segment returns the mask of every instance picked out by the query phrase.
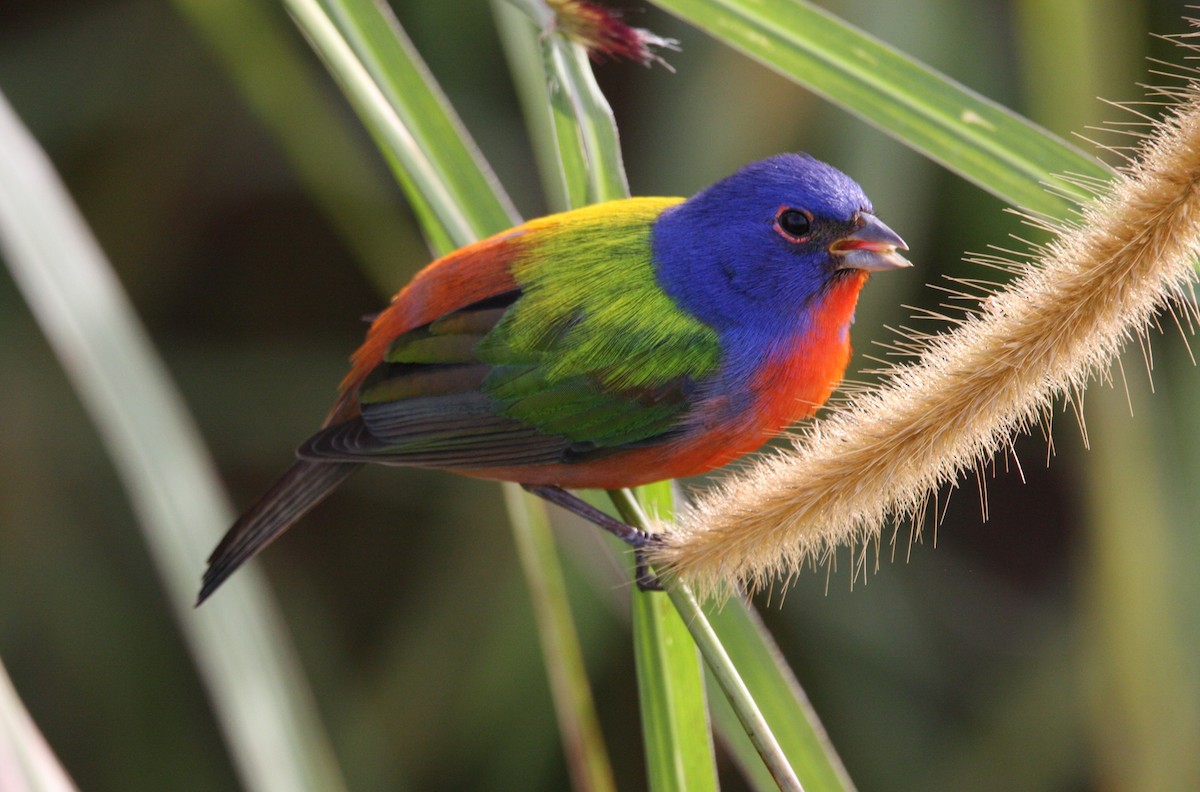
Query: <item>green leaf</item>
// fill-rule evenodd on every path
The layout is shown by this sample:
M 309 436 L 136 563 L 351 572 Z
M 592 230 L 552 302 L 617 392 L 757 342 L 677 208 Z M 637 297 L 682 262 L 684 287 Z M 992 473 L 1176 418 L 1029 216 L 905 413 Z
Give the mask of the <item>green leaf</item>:
M 0 662 L 0 766 L 3 770 L 6 792 L 76 792 L 77 788 L 52 751 L 21 701 L 4 666 Z
M 578 636 L 572 616 L 565 583 L 543 501 L 511 485 L 503 488 L 521 565 L 529 591 L 568 765 L 576 790 L 603 792 L 616 788 L 587 677 Z
M 668 599 L 657 593 L 637 590 L 632 597 L 633 634 L 641 716 L 650 784 L 652 790 L 716 790 L 717 782 L 701 666 L 691 635 Z M 546 29 L 539 36 L 543 57 L 540 69 L 524 69 L 525 84 L 520 87 L 528 118 L 549 112 L 551 134 L 541 136 L 553 145 L 557 156 L 542 158 L 543 164 L 552 162 L 557 174 L 542 174 L 547 183 L 558 179 L 570 209 L 597 201 L 629 197 L 612 110 L 597 85 L 583 49 Z M 669 482 L 640 489 L 662 516 L 672 513 L 673 497 Z M 612 494 L 618 509 L 627 515 L 637 510 L 632 495 L 624 491 Z M 545 19 L 546 6 L 525 0 L 518 3 L 533 20 Z M 508 46 L 527 46 L 533 39 L 518 30 L 509 30 Z M 521 62 L 511 52 L 510 61 Z
M 290 29 L 269 6 L 232 0 L 175 0 L 175 5 L 214 52 L 249 107 L 275 139 L 305 189 L 329 219 L 343 242 L 377 283 L 390 283 L 395 277 L 396 251 L 412 245 L 415 236 L 410 223 L 395 201 L 392 183 L 379 167 L 374 153 L 362 144 L 356 129 L 349 128 L 354 122 L 339 111 L 337 96 L 322 89 L 326 76 L 311 60 Z
M 775 736 L 790 765 L 802 780 L 808 792 L 853 790 L 854 786 L 810 703 L 752 605 L 742 597 L 736 597 L 719 607 L 706 609 L 711 625 Z M 734 752 L 743 768 L 752 768 L 759 758 L 752 750 L 740 752 Z M 724 728 L 721 733 L 729 740 L 736 733 L 734 729 Z M 716 712 L 715 717 L 720 725 L 726 715 Z M 770 787 L 760 783 L 758 788 L 773 789 L 773 780 Z
M 715 790 L 718 786 L 700 657 L 692 633 L 696 625 L 682 619 L 673 595 L 669 598 L 660 592 L 636 591 L 633 597 L 633 635 L 643 733 L 651 791 L 662 792 L 669 790 Z M 610 493 L 623 519 L 629 524 L 644 528 L 648 523 L 639 504 L 639 497 L 664 520 L 672 516 L 673 495 L 669 481 L 638 488 L 638 498 L 627 490 Z
M 780 659 L 763 627 L 739 602 L 730 604 L 730 615 L 721 623 L 728 634 L 720 638 L 693 615 L 685 625 L 661 596 L 638 591 L 634 596 L 634 630 L 644 733 L 652 788 L 685 789 L 716 782 L 704 773 L 711 765 L 708 733 L 689 732 L 689 725 L 708 721 L 696 675 L 695 653 L 687 630 L 698 631 L 705 643 L 706 657 L 720 669 L 729 695 L 738 701 L 737 709 L 761 734 L 757 747 L 766 752 L 775 775 L 768 771 L 738 721 L 723 723 L 727 740 L 741 739 L 751 750 L 745 763 L 751 773 L 763 769 L 770 784 L 795 782 L 787 759 L 796 759 L 811 772 L 818 789 L 845 789 L 851 786 L 831 745 L 814 737 L 823 731 L 811 710 L 801 706 L 806 700 Z M 544 59 L 537 70 L 511 50 L 533 43 L 534 35 L 523 35 L 520 26 L 507 24 L 510 62 L 521 64 L 519 90 L 535 129 L 546 124 L 547 108 L 552 134 L 539 129 L 538 139 L 556 142 L 559 156 L 542 159 L 558 166 L 556 174 L 543 174 L 545 184 L 560 184 L 572 207 L 595 196 L 624 197 L 624 179 L 603 187 L 603 174 L 623 170 L 615 147 L 617 138 L 610 110 L 596 88 L 588 63 L 559 54 L 569 49 L 582 59 L 582 49 L 545 32 L 539 37 Z M 786 756 L 775 742 L 754 700 L 762 696 L 778 698 L 770 714 L 785 730 L 791 751 Z M 752 697 L 745 686 L 736 685 L 737 672 L 721 664 L 728 657 L 720 643 L 732 639 L 737 656 L 750 666 L 750 678 L 759 688 Z M 670 485 L 658 485 L 651 490 L 659 517 L 669 516 L 672 505 Z M 642 519 L 627 491 L 611 495 L 627 521 Z M 530 0 L 519 3 L 531 18 L 538 19 L 539 5 Z M 693 766 L 679 763 L 680 756 L 692 757 Z M 587 80 L 579 79 L 577 68 L 586 73 Z M 727 704 L 721 710 L 737 717 Z M 608 127 L 612 134 L 595 134 Z M 695 606 L 688 596 L 687 607 Z
M 642 594 L 633 599 L 633 634 L 644 744 L 646 750 L 650 789 L 657 792 L 717 789 L 714 763 L 699 656 L 689 631 L 670 600 L 665 597 Z
M 509 28 L 509 62 L 519 61 L 513 48 L 539 44 L 542 58 L 540 72 L 523 65 L 520 89 L 528 118 L 549 115 L 552 159 L 557 163 L 557 174 L 542 174 L 547 182 L 558 179 L 567 195 L 566 208 L 574 208 L 592 203 L 629 197 L 629 189 L 624 169 L 617 128 L 609 104 L 598 87 L 585 48 L 553 32 L 553 12 L 539 0 L 508 0 L 534 24 L 525 25 L 524 34 Z
M 558 185 L 569 209 L 597 201 L 628 197 L 615 123 L 609 105 L 599 90 L 582 48 L 545 29 L 536 37 L 529 23 L 504 22 L 510 62 L 521 64 L 519 89 L 527 117 L 543 129 L 539 138 L 553 149 L 552 154 L 539 160 L 554 171 L 542 174 L 544 182 Z M 701 790 L 718 788 L 700 663 L 690 634 L 669 601 L 659 593 L 634 591 L 632 607 L 634 646 L 641 714 L 650 785 L 653 790 Z M 673 500 L 669 482 L 641 490 L 651 496 L 660 514 L 670 514 Z M 538 68 L 512 50 L 539 42 L 543 57 Z M 531 20 L 545 19 L 546 6 L 531 1 L 517 3 Z M 613 494 L 619 510 L 633 508 L 633 497 L 627 491 Z M 497 13 L 502 20 L 508 16 L 502 8 Z
M 685 585 L 675 584 L 668 587 L 668 592 L 680 616 L 684 619 L 712 674 L 735 713 L 737 719 L 780 790 L 803 790 L 802 785 L 767 721 L 733 661 L 691 591 Z
M 1069 182 L 1056 178 L 1059 173 L 1106 179 L 1112 174 L 1102 164 L 1030 121 L 963 86 L 811 4 L 797 0 L 653 0 L 659 6 L 851 112 L 997 196 L 1021 208 L 1061 218 L 1070 211 L 1072 202 L 1043 188 L 1043 183 L 1080 198 L 1088 197 Z
M 586 53 L 582 47 L 557 36 L 545 36 L 543 52 L 551 78 L 547 84 L 553 116 L 561 150 L 575 148 L 581 156 L 575 159 L 584 167 L 583 174 L 573 174 L 567 182 L 578 184 L 581 175 L 586 186 L 586 204 L 629 197 L 629 189 L 623 165 L 618 134 L 610 106 L 597 85 Z M 570 141 L 578 141 L 573 148 Z
M 234 517 L 189 415 L 112 270 L 44 154 L 0 96 L 0 246 L 10 270 L 106 444 L 130 498 L 172 607 L 206 685 L 228 746 L 246 787 L 255 790 L 339 790 L 345 788 L 285 630 L 259 571 L 251 564 L 206 607 L 193 609 L 203 559 L 210 552 Z
M 367 0 L 283 0 L 301 28 L 325 62 L 393 168 L 436 251 L 442 254 L 515 225 L 519 218 L 395 18 L 385 5 Z
M 801 790 L 802 786 L 765 716 L 714 628 L 687 586 L 677 581 L 667 581 L 666 590 L 682 624 L 689 633 L 754 750 L 765 766 L 774 785 L 783 790 Z M 609 492 L 623 519 L 629 524 L 647 530 L 649 523 L 637 500 L 629 490 Z M 655 488 L 672 486 L 669 481 L 638 489 L 646 493 L 657 513 L 665 520 L 671 517 L 653 498 Z M 774 651 L 774 644 L 768 640 L 755 650 L 740 653 L 745 657 L 759 662 Z M 671 755 L 651 741 L 660 738 L 663 726 L 659 724 L 660 734 L 647 733 L 647 751 L 653 761 L 653 750 L 660 750 L 666 759 Z M 808 757 L 809 764 L 814 766 L 824 763 L 839 765 L 839 760 L 832 753 L 827 757 Z M 680 767 L 660 769 L 667 782 L 677 781 L 681 776 Z M 672 699 L 668 698 L 665 704 L 654 700 L 648 702 L 660 709 L 670 705 Z M 742 633 L 740 640 L 755 641 L 755 633 Z M 666 691 L 653 691 L 661 698 L 670 694 L 669 678 Z M 794 721 L 798 714 L 789 712 L 781 721 Z M 687 789 L 699 782 L 688 779 L 680 788 Z M 693 736 L 691 737 L 692 750 L 700 750 Z M 676 733 L 666 733 L 667 737 L 679 739 Z M 648 703 L 643 692 L 643 708 Z M 806 719 L 806 713 L 800 712 L 798 717 Z M 769 690 L 762 685 L 763 692 L 779 692 Z M 727 734 L 732 737 L 734 729 L 730 728 Z M 759 778 L 758 773 L 752 773 L 751 778 Z M 668 636 L 664 629 L 660 635 Z
M 587 185 L 582 164 L 568 166 L 560 160 L 565 155 L 547 99 L 547 80 L 540 27 L 530 24 L 530 12 L 527 4 L 520 7 L 509 0 L 492 0 L 491 5 L 522 110 L 526 128 L 533 145 L 533 150 L 547 203 L 556 212 L 586 202 L 586 186 L 577 194 L 568 196 L 567 173 L 574 185 Z M 581 148 L 576 146 L 576 154 L 581 159 Z

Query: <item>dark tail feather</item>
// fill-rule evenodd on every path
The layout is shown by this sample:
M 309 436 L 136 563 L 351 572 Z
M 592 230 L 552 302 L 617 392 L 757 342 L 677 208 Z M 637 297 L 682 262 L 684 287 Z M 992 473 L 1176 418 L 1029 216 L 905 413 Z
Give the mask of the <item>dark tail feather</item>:
M 210 556 L 196 605 L 203 603 L 237 569 L 260 551 L 324 498 L 351 474 L 361 467 L 361 463 L 336 463 L 303 461 L 295 463 L 259 500 L 236 521 Z

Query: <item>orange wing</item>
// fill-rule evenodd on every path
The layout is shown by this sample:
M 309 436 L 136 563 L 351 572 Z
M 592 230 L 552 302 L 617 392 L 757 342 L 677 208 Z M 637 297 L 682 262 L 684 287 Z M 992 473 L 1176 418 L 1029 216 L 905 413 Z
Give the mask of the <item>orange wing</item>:
M 352 367 L 340 385 L 340 396 L 323 425 L 328 426 L 354 417 L 360 412 L 355 395 L 364 378 L 381 363 L 389 345 L 399 336 L 459 309 L 518 288 L 511 271 L 513 262 L 520 252 L 523 228 L 519 227 L 469 245 L 432 262 L 417 274 L 412 281 L 393 297 L 391 303 L 372 323 L 364 342 L 351 356 Z

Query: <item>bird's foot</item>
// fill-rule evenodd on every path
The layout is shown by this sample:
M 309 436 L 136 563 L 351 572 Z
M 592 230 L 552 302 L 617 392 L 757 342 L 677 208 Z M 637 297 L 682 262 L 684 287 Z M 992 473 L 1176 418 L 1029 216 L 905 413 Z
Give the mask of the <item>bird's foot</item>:
M 558 486 L 521 484 L 525 490 L 557 505 L 589 521 L 620 539 L 635 549 L 635 572 L 638 588 L 643 591 L 663 591 L 662 580 L 652 572 L 644 557 L 646 547 L 663 542 L 661 536 L 629 525 L 614 518 L 587 503 L 575 495 Z
M 659 544 L 663 541 L 661 536 L 656 534 L 646 534 L 646 543 L 635 549 L 635 580 L 640 591 L 664 591 L 663 581 L 650 567 L 645 557 L 645 550 L 648 545 Z

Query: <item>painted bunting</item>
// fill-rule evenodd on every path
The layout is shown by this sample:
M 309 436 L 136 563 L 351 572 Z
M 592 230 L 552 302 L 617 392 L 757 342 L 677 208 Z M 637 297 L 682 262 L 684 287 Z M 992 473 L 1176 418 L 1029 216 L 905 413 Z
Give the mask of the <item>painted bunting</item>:
M 543 217 L 459 250 L 427 265 L 373 321 L 322 429 L 301 445 L 290 470 L 235 523 L 211 556 L 199 598 L 202 602 L 239 566 L 277 537 L 364 463 L 440 468 L 468 476 L 513 481 L 596 522 L 639 548 L 648 537 L 592 508 L 563 488 L 616 488 L 704 473 L 756 449 L 787 425 L 813 414 L 840 381 L 850 357 L 849 331 L 858 295 L 870 272 L 910 266 L 902 239 L 877 218 L 861 188 L 842 172 L 805 154 L 783 154 L 745 167 L 690 198 L 630 198 Z

